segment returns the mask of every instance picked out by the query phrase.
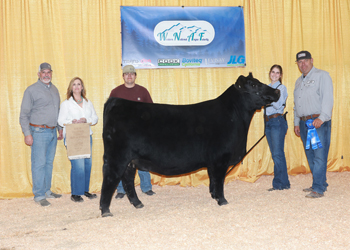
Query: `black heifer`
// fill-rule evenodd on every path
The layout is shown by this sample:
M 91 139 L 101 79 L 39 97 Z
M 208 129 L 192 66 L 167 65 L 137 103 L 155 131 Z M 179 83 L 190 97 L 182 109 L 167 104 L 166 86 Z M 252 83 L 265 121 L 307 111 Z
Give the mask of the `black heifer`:
M 176 175 L 185 174 L 207 166 L 210 183 L 210 192 L 213 199 L 217 200 L 219 205 L 227 204 L 223 190 L 225 175 L 229 166 L 238 164 L 245 155 L 248 130 L 252 117 L 257 109 L 279 99 L 279 91 L 271 88 L 249 75 L 248 77 L 240 76 L 234 85 L 230 86 L 225 92 L 216 99 L 190 105 L 175 105 L 155 104 L 135 102 L 117 98 L 111 98 L 105 103 L 103 131 L 104 149 L 103 181 L 101 193 L 100 207 L 103 217 L 112 215 L 109 208 L 113 194 L 121 179 L 129 201 L 137 208 L 144 207 L 135 192 L 134 181 L 136 169 L 145 170 L 165 175 Z

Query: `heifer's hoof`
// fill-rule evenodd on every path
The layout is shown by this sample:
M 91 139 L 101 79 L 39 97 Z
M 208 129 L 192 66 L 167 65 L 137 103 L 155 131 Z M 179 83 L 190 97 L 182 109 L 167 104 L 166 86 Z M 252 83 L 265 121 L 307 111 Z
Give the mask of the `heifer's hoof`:
M 218 205 L 223 206 L 223 205 L 227 205 L 228 203 L 226 199 L 222 199 L 220 200 L 219 198 L 218 203 Z
M 102 209 L 101 205 L 100 208 L 102 217 L 109 217 L 114 215 L 109 211 L 111 210 L 108 209 Z
M 143 208 L 145 206 L 141 203 L 137 205 L 135 205 L 135 208 L 140 209 L 138 208 Z
M 104 212 L 106 213 L 102 213 L 102 217 L 112 217 L 113 215 L 113 214 L 109 212 Z

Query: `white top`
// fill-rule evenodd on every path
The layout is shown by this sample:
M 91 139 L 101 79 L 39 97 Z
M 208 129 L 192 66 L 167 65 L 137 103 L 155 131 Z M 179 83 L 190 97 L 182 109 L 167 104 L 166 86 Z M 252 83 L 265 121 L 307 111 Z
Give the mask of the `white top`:
M 85 118 L 87 121 L 87 123 L 91 123 L 91 125 L 95 125 L 98 121 L 98 117 L 96 113 L 93 105 L 91 101 L 86 101 L 83 97 L 83 107 L 80 107 L 74 100 L 72 96 L 68 99 L 61 103 L 60 110 L 58 118 L 58 123 L 62 128 L 63 126 L 63 132 L 64 138 L 66 135 L 66 129 L 64 125 L 65 124 L 71 124 L 74 119 L 78 120 L 81 118 Z M 92 133 L 91 127 L 90 126 L 90 136 Z

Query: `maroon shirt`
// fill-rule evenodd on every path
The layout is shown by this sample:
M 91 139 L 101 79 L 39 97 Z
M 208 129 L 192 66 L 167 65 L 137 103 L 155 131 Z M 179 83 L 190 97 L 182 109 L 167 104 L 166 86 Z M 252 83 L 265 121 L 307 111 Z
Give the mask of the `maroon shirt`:
M 110 94 L 110 97 L 115 97 L 122 98 L 127 100 L 143 102 L 148 103 L 153 103 L 152 99 L 147 89 L 137 84 L 135 84 L 135 86 L 131 88 L 128 88 L 123 84 L 113 89 Z

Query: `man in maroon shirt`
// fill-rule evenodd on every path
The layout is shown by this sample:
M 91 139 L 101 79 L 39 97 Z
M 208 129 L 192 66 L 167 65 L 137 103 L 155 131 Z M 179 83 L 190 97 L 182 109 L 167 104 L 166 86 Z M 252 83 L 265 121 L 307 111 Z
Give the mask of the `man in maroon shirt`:
M 113 89 L 110 94 L 110 97 L 115 97 L 122 98 L 127 100 L 143 102 L 148 103 L 153 103 L 152 99 L 147 89 L 135 83 L 136 78 L 137 76 L 135 68 L 131 65 L 126 65 L 123 69 L 123 74 L 124 84 L 121 85 Z M 156 193 L 152 191 L 151 178 L 149 172 L 137 170 L 140 178 L 140 184 L 142 192 L 148 195 L 152 195 Z M 122 199 L 125 195 L 125 191 L 122 186 L 122 182 L 121 180 L 117 188 L 117 192 L 116 199 Z

